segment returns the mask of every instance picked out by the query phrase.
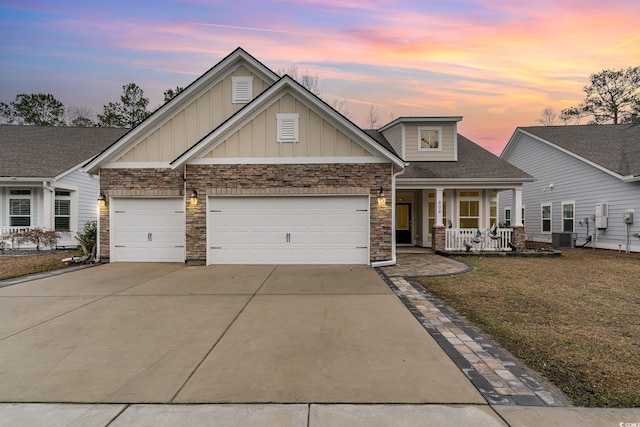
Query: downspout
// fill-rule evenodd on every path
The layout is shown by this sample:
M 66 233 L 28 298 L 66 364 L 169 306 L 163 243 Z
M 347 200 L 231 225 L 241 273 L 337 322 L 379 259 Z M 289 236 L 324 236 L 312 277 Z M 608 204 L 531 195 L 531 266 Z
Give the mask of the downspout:
M 96 226 L 96 239 L 95 258 L 94 263 L 101 263 L 101 256 L 100 249 L 101 245 L 100 238 L 100 209 L 101 208 L 97 207 Z M 100 174 L 95 175 L 91 174 L 88 174 L 90 179 L 94 181 L 98 184 L 98 188 L 97 195 L 93 195 L 96 199 L 100 194 Z
M 371 263 L 371 266 L 375 268 L 378 267 L 391 266 L 397 264 L 396 247 L 395 213 L 396 193 L 396 179 L 399 175 L 404 173 L 406 171 L 406 167 L 409 163 L 405 163 L 405 167 L 401 171 L 392 173 L 391 207 L 391 212 L 392 216 L 391 220 L 392 242 L 392 259 L 390 260 L 375 262 Z

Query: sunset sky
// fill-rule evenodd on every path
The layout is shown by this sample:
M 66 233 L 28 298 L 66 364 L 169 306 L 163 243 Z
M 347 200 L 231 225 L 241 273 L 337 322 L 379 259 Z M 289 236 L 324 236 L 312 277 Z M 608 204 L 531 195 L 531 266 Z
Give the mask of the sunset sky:
M 458 132 L 498 155 L 517 126 L 534 126 L 544 108 L 550 106 L 558 110 L 577 104 L 585 97 L 582 89 L 591 73 L 640 65 L 640 0 L 538 0 L 534 2 L 508 2 L 501 0 L 428 1 L 422 0 L 383 1 L 379 0 L 235 1 L 218 0 L 152 1 L 115 0 L 96 2 L 88 0 L 0 0 L 0 101 L 12 102 L 18 93 L 50 93 L 65 104 L 101 112 L 104 104 L 117 100 L 125 83 L 134 82 L 144 90 L 152 109 L 162 104 L 164 89 L 186 86 L 236 48 L 242 47 L 274 71 L 295 64 L 300 72 L 318 75 L 324 99 L 343 99 L 353 121 L 365 127 L 367 112 L 372 104 L 378 113 L 380 126 L 398 116 L 463 116 Z

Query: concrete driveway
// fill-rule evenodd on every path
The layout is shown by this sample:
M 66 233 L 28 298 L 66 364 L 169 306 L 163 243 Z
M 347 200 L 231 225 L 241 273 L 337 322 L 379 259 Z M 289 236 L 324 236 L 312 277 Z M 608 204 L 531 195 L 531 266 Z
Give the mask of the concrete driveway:
M 157 403 L 401 403 L 485 404 L 487 403 L 372 268 L 356 266 L 228 266 L 188 267 L 181 264 L 119 264 L 104 265 L 0 288 L 0 402 Z

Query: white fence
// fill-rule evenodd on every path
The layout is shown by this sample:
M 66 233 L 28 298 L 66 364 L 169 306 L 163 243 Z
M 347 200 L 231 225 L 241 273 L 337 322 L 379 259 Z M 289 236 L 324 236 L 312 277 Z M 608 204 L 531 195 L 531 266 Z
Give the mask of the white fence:
M 445 250 L 450 251 L 510 251 L 511 234 L 513 230 L 510 228 L 502 228 L 493 230 L 489 229 L 484 230 L 474 229 L 467 229 L 447 228 L 445 236 Z

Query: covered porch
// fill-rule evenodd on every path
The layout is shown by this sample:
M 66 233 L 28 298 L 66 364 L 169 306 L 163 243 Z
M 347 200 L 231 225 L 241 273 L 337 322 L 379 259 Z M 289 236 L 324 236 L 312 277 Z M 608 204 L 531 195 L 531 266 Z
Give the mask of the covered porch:
M 514 184 L 505 188 L 504 183 L 500 186 L 456 183 L 447 185 L 434 186 L 398 183 L 394 197 L 395 247 L 417 246 L 444 252 L 489 252 L 523 250 L 525 238 L 521 215 L 514 218 L 510 227 L 501 227 L 498 221 L 498 191 L 512 190 L 516 214 L 521 212 L 522 198 L 522 184 Z

